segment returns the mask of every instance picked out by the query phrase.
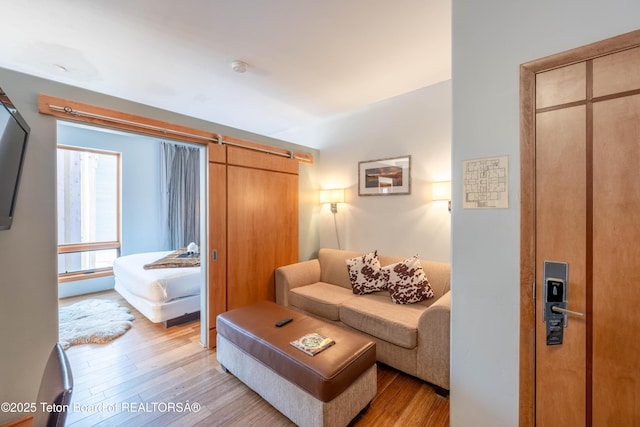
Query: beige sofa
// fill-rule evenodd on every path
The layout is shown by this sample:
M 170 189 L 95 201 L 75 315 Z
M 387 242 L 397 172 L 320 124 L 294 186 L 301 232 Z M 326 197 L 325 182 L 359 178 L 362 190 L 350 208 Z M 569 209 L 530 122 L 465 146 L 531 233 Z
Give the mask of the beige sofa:
M 318 254 L 318 258 L 278 268 L 275 273 L 276 289 L 276 303 L 368 336 L 377 343 L 377 360 L 432 384 L 439 394 L 448 395 L 450 372 L 450 265 L 445 263 L 420 260 L 434 294 L 433 298 L 412 304 L 394 304 L 386 290 L 364 295 L 355 295 L 352 290 L 346 260 L 365 255 L 359 252 L 322 248 Z M 378 255 L 381 267 L 404 260 L 399 257 Z

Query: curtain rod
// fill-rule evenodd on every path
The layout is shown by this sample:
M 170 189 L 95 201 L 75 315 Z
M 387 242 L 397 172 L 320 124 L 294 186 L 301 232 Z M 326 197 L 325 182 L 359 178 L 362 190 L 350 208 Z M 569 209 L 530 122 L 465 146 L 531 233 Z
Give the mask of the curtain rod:
M 56 105 L 48 104 L 50 109 L 68 114 L 74 116 L 88 117 L 105 121 L 127 125 L 172 135 L 180 136 L 212 142 L 220 144 L 224 144 L 280 156 L 303 161 L 308 162 L 308 159 L 298 156 L 291 150 L 286 153 L 274 151 L 259 147 L 250 146 L 224 140 L 222 135 L 218 134 L 214 137 L 209 137 L 165 128 L 137 122 L 102 115 L 93 113 L 76 110 L 68 106 L 61 107 Z

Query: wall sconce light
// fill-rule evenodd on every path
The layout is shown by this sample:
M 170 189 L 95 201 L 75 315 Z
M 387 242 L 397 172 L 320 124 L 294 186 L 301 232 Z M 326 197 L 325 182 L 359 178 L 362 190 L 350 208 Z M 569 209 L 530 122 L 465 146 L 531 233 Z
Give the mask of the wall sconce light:
M 451 213 L 451 181 L 445 181 L 443 182 L 436 182 L 432 183 L 432 200 L 436 201 L 440 201 L 447 200 L 448 202 L 448 209 Z
M 339 250 L 341 247 L 338 232 L 336 217 L 337 209 L 337 203 L 344 203 L 344 189 L 330 189 L 326 190 L 320 190 L 320 203 L 331 203 L 331 211 L 333 214 L 334 224 L 336 235 L 337 244 Z
M 331 203 L 331 212 L 336 215 L 337 211 L 337 203 L 344 203 L 344 189 L 331 189 L 327 190 L 320 190 L 320 203 Z

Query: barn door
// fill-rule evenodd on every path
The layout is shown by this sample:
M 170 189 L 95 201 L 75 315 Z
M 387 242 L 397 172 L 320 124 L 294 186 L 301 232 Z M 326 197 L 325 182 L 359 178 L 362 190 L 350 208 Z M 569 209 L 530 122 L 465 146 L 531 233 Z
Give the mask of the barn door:
M 298 261 L 298 179 L 299 165 L 298 160 L 251 149 L 211 143 L 209 147 L 209 242 L 208 269 L 209 273 L 208 328 L 208 345 L 214 348 L 216 341 L 216 317 L 225 311 L 263 300 L 275 301 L 275 268 Z

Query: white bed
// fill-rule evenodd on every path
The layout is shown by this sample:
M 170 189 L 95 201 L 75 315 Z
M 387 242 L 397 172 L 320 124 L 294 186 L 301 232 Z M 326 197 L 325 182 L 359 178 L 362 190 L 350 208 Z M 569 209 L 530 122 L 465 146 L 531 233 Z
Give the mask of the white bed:
M 149 264 L 172 253 L 172 251 L 163 251 L 134 254 L 120 257 L 114 261 L 113 268 L 115 279 L 115 290 L 147 318 L 155 323 L 166 322 L 168 327 L 175 318 L 195 318 L 200 309 L 200 286 L 201 280 L 200 267 L 160 268 L 144 270 L 143 265 Z

